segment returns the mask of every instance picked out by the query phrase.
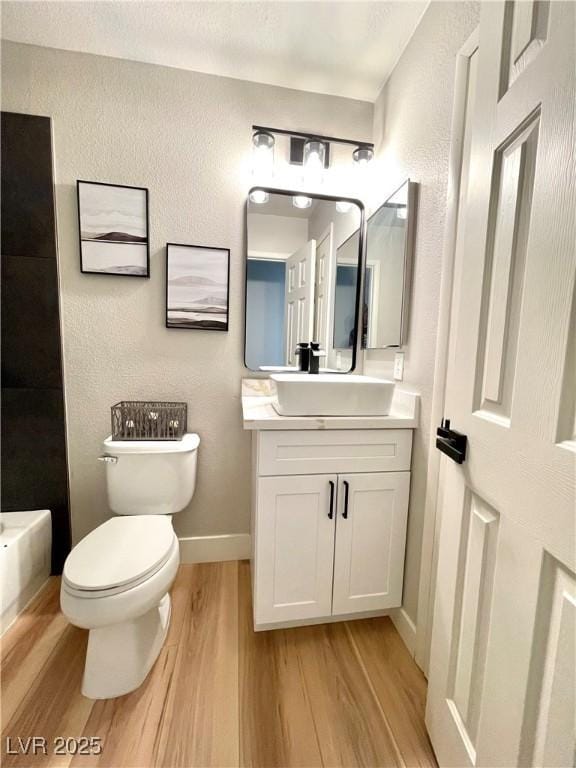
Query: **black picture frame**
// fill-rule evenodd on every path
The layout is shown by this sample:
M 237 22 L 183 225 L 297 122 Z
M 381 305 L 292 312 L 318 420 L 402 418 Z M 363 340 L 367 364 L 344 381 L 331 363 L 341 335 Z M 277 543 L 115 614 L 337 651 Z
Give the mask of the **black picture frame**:
M 198 330 L 227 332 L 229 328 L 230 298 L 230 249 L 220 247 L 168 242 L 166 246 L 165 295 L 165 325 L 168 330 Z M 205 284 L 204 289 L 213 295 L 205 298 L 212 298 L 211 306 L 203 306 L 201 301 L 196 308 L 183 309 L 178 307 L 170 306 L 170 249 L 188 249 L 192 251 L 201 252 L 209 251 L 220 252 L 225 256 L 226 263 L 225 272 L 225 288 L 215 278 L 212 284 Z M 201 320 L 170 317 L 170 312 L 178 312 L 182 314 L 190 312 L 196 315 L 204 313 L 211 316 Z M 199 285 L 195 286 L 189 281 L 188 288 L 199 290 Z M 213 316 L 220 314 L 225 315 L 225 320 L 220 320 Z M 223 293 L 225 293 L 225 304 L 220 302 L 224 301 Z M 195 277 L 190 275 L 190 281 Z M 225 310 L 219 309 L 221 305 Z
M 76 182 L 80 270 L 84 274 L 105 276 L 150 278 L 150 241 L 149 210 L 149 192 L 148 188 L 143 187 L 85 180 L 79 178 Z M 132 235 L 121 231 L 115 231 L 104 226 L 102 236 L 91 238 L 83 237 L 82 225 L 83 221 L 83 216 L 81 196 L 81 185 L 114 189 L 135 190 L 144 194 L 144 214 L 141 222 L 145 227 L 145 238 L 133 235 L 134 240 L 127 239 Z M 87 243 L 96 243 L 104 248 L 108 245 L 120 245 L 145 246 L 145 265 L 134 265 L 126 264 L 106 269 L 100 269 L 88 268 L 86 264 L 87 248 Z M 110 235 L 118 235 L 120 239 L 114 240 L 110 239 Z M 91 259 L 96 259 L 96 255 L 92 255 Z

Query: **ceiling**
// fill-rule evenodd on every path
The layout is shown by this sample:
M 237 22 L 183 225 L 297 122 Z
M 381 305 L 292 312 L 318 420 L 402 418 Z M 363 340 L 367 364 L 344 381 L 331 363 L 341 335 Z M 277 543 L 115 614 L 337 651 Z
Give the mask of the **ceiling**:
M 7 40 L 146 62 L 303 90 L 373 101 L 413 33 L 428 3 L 414 0 L 383 0 L 379 2 L 274 0 L 249 2 L 222 0 L 215 2 L 174 2 L 170 0 L 86 0 L 82 2 L 54 0 L 31 1 L 2 0 L 2 37 Z

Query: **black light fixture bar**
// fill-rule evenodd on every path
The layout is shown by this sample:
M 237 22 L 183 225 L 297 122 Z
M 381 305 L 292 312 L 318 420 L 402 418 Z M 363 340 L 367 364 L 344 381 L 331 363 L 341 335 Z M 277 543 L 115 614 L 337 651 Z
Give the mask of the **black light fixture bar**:
M 347 145 L 358 147 L 374 149 L 374 143 L 363 141 L 356 141 L 348 139 L 326 136 L 316 134 L 284 129 L 279 129 L 257 125 L 253 125 L 252 130 L 256 132 L 266 132 L 271 134 L 282 135 L 299 138 L 307 140 L 319 140 L 323 142 Z

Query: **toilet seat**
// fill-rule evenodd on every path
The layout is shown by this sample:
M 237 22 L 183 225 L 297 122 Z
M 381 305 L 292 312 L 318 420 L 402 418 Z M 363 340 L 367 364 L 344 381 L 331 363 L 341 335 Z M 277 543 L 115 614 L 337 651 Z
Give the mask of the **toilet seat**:
M 170 517 L 162 515 L 137 515 L 110 519 L 89 534 L 73 548 L 67 559 L 64 567 L 62 585 L 68 594 L 81 598 L 100 598 L 125 592 L 148 580 L 164 566 L 171 556 L 176 538 Z
M 158 606 L 161 600 L 168 592 L 175 578 L 180 560 L 178 539 L 174 533 L 171 547 L 167 560 L 152 573 L 148 573 L 147 577 L 142 577 L 135 583 L 105 590 L 78 590 L 70 587 L 63 578 L 61 584 L 61 605 L 63 612 L 74 625 L 88 629 L 123 624 L 139 617 L 148 611 Z

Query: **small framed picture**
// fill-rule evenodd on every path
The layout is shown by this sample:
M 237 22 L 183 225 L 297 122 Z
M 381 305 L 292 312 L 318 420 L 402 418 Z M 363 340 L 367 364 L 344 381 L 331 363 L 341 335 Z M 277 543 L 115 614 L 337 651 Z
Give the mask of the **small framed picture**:
M 230 253 L 229 249 L 168 243 L 166 258 L 166 328 L 228 331 L 229 279 L 229 269 Z
M 148 278 L 150 274 L 148 207 L 148 189 L 144 188 L 78 180 L 77 185 L 80 245 L 81 272 L 86 273 Z

